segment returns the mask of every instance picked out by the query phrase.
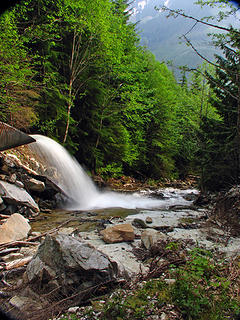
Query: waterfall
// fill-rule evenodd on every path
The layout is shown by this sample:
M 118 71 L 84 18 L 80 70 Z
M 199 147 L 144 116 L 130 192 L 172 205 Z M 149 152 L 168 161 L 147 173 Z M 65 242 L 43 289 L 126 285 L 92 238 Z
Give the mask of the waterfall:
M 61 188 L 70 200 L 67 204 L 62 205 L 65 209 L 74 210 L 85 210 L 109 208 L 119 207 L 129 209 L 140 209 L 161 208 L 173 204 L 171 198 L 169 201 L 165 200 L 154 199 L 149 197 L 138 194 L 123 194 L 119 192 L 107 191 L 101 191 L 96 187 L 94 183 L 74 157 L 71 156 L 65 148 L 55 141 L 47 137 L 40 135 L 31 135 L 37 141 L 29 145 L 29 147 L 36 157 L 43 165 L 44 174 L 52 181 Z M 181 204 L 190 204 L 179 196 L 177 197 Z

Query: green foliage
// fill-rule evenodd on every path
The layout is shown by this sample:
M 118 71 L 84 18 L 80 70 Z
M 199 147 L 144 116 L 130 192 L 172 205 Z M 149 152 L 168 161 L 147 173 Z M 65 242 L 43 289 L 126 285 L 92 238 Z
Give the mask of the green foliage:
M 171 291 L 173 300 L 181 310 L 186 319 L 195 319 L 202 320 L 206 319 L 215 320 L 226 319 L 226 314 L 237 314 L 239 311 L 239 302 L 229 296 L 230 292 L 230 283 L 226 277 L 220 277 L 219 274 L 222 267 L 220 262 L 218 265 L 213 259 L 211 252 L 196 247 L 190 254 L 190 260 L 188 260 L 186 265 L 176 270 L 175 273 L 177 280 Z
M 47 135 L 61 142 L 83 163 L 93 172 L 101 172 L 104 176 L 125 174 L 134 176 L 145 180 L 182 177 L 195 170 L 197 165 L 207 177 L 209 172 L 214 172 L 208 165 L 211 160 L 212 149 L 208 145 L 208 140 L 212 146 L 216 145 L 216 136 L 206 131 L 209 123 L 221 126 L 225 116 L 221 110 L 216 111 L 220 102 L 219 92 L 209 85 L 203 76 L 206 71 L 214 77 L 214 71 L 205 66 L 199 68 L 190 79 L 186 78 L 186 67 L 182 67 L 182 81 L 178 85 L 172 73 L 165 64 L 157 61 L 154 56 L 139 45 L 139 38 L 135 30 L 135 25 L 129 22 L 128 1 L 122 0 L 113 1 L 105 0 L 92 1 L 46 0 L 27 0 L 22 2 L 1 17 L 0 22 L 1 33 L 0 38 L 0 71 L 1 75 L 0 88 L 0 118 L 18 127 Z M 233 44 L 238 40 L 235 30 L 230 37 Z M 229 128 L 228 142 L 234 133 Z M 230 149 L 234 149 L 236 145 L 229 143 L 228 155 Z M 232 55 L 229 50 L 226 57 L 230 61 Z M 194 161 L 200 156 L 202 161 Z M 219 150 L 217 156 L 223 152 Z
M 18 33 L 14 12 L 5 12 L 0 18 L 0 74 L 1 78 L 0 85 L 0 115 L 2 120 L 13 124 L 19 128 L 26 129 L 30 126 L 33 125 L 37 118 L 35 111 L 35 107 L 37 104 L 39 98 L 39 94 L 32 79 L 34 72 L 31 67 L 32 63 L 31 59 L 28 54 L 25 46 Z
M 152 310 L 159 307 L 165 303 L 171 302 L 169 287 L 164 281 L 156 280 L 150 280 L 142 285 L 136 292 L 132 292 L 126 296 L 125 292 L 120 290 L 115 293 L 111 299 L 103 308 L 102 312 L 101 319 L 131 319 L 136 320 L 145 319 L 149 312 L 151 313 Z
M 239 131 L 239 117 L 240 99 L 239 86 L 240 82 L 239 77 L 240 63 L 238 53 L 224 44 L 221 44 L 225 54 L 225 58 L 218 56 L 217 59 L 218 67 L 215 75 L 207 74 L 211 85 L 216 95 L 211 97 L 212 103 L 217 110 L 221 118 L 216 120 L 203 118 L 202 121 L 199 135 L 203 150 L 199 151 L 200 163 L 202 170 L 202 189 L 207 190 L 218 190 L 229 187 L 234 184 L 239 184 L 239 178 L 240 167 L 239 158 L 240 160 L 239 145 L 240 138 Z M 232 36 L 232 46 L 235 46 L 236 35 L 233 31 Z M 239 49 L 239 41 L 237 47 Z
M 105 167 L 101 167 L 98 171 L 98 175 L 99 174 L 105 179 L 110 178 L 108 177 L 118 178 L 123 174 L 122 172 L 122 168 L 121 166 L 116 164 L 117 163 L 112 163 L 114 164 L 109 164 Z

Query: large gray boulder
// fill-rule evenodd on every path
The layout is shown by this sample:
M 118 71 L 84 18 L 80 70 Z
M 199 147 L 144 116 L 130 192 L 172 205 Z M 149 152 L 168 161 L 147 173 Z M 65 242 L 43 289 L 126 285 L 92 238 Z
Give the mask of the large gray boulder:
M 19 205 L 24 206 L 26 206 L 32 209 L 36 212 L 39 212 L 39 207 L 31 196 L 26 190 L 15 185 L 7 182 L 5 181 L 0 181 L 0 195 L 5 202 L 9 204 Z
M 67 296 L 75 290 L 81 291 L 89 287 L 113 280 L 117 277 L 118 272 L 116 263 L 110 261 L 107 255 L 96 249 L 89 244 L 82 242 L 80 238 L 75 238 L 71 236 L 63 234 L 59 234 L 55 236 L 48 235 L 39 247 L 35 256 L 26 269 L 26 276 L 30 286 L 33 290 L 42 293 L 56 292 Z

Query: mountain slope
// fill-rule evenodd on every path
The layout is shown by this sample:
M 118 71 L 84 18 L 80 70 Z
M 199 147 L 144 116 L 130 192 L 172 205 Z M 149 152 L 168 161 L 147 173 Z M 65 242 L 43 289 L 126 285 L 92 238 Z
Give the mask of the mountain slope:
M 172 61 L 174 66 L 188 65 L 191 69 L 204 61 L 189 47 L 178 39 L 185 33 L 199 52 L 208 59 L 214 60 L 214 53 L 220 54 L 220 51 L 211 44 L 211 39 L 206 35 L 210 32 L 217 32 L 212 28 L 198 23 L 192 30 L 195 21 L 181 17 L 175 18 L 166 18 L 166 13 L 156 10 L 155 6 L 159 8 L 163 4 L 172 9 L 181 9 L 187 14 L 197 18 L 201 18 L 203 17 L 217 14 L 218 10 L 208 6 L 201 9 L 199 5 L 194 5 L 195 0 L 168 0 L 164 1 L 156 0 L 134 0 L 131 6 L 132 10 L 131 22 L 137 22 L 137 26 L 141 39 L 141 44 L 146 46 L 151 52 L 155 54 L 156 58 L 161 61 Z M 233 23 L 234 17 L 226 22 L 228 25 Z

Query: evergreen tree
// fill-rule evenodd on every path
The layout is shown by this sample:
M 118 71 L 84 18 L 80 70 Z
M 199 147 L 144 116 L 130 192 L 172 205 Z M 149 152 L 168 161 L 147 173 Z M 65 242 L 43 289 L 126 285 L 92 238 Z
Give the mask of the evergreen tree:
M 203 189 L 209 189 L 213 190 L 230 187 L 231 185 L 239 183 L 240 175 L 240 114 L 240 81 L 239 76 L 240 72 L 239 45 L 239 34 L 233 31 L 229 34 L 232 46 L 228 46 L 225 44 L 220 44 L 224 51 L 225 57 L 217 56 L 218 69 L 216 67 L 216 76 L 207 75 L 211 85 L 216 93 L 216 98 L 213 103 L 222 118 L 222 122 L 210 123 L 205 119 L 203 119 L 202 128 L 203 160 L 201 164 L 202 168 L 202 185 Z M 211 130 L 207 127 L 210 126 Z
M 0 112 L 1 120 L 9 123 L 20 129 L 26 130 L 36 122 L 37 118 L 36 107 L 39 97 L 39 91 L 33 79 L 35 73 L 32 68 L 33 58 L 29 55 L 26 47 L 23 41 L 19 35 L 16 23 L 16 17 L 14 11 L 6 12 L 0 16 L 0 75 L 1 79 L 0 84 Z

